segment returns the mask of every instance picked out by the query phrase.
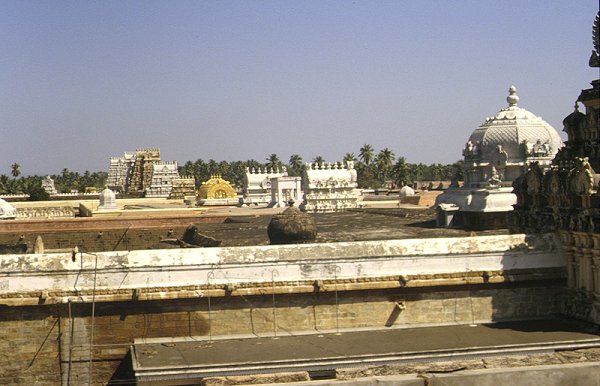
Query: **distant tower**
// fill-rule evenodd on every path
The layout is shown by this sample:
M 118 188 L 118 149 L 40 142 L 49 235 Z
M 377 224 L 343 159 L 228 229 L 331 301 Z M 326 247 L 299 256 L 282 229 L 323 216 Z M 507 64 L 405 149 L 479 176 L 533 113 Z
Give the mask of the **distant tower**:
M 153 172 L 154 172 L 154 164 L 160 162 L 160 149 L 156 148 L 149 148 L 147 149 L 140 149 L 136 150 L 134 162 L 128 184 L 128 192 L 133 193 L 144 192 L 151 185 Z

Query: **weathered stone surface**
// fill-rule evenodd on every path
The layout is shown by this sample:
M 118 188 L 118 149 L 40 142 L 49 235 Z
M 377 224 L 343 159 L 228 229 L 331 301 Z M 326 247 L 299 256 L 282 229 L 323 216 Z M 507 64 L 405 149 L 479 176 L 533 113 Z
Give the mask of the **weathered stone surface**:
M 304 200 L 300 207 L 304 211 L 315 213 L 324 213 L 341 211 L 357 207 L 357 193 L 355 189 L 357 185 L 357 173 L 354 168 L 354 161 L 347 161 L 345 164 L 336 162 L 332 163 L 307 163 L 304 168 L 302 182 L 302 189 L 304 192 Z
M 181 239 L 185 244 L 180 245 L 183 247 L 187 247 L 189 246 L 196 247 L 217 247 L 221 245 L 221 241 L 209 236 L 204 235 L 198 232 L 198 227 L 195 225 L 190 225 L 185 231 Z
M 273 216 L 268 226 L 267 231 L 271 244 L 294 244 L 311 242 L 315 240 L 317 235 L 317 228 L 314 219 L 308 214 L 302 212 L 295 207 L 290 207 L 281 213 Z
M 0 244 L 0 254 L 21 254 L 26 252 L 28 247 L 26 243 L 17 243 L 15 244 Z
M 244 385 L 257 384 L 278 383 L 282 384 L 285 383 L 306 381 L 310 381 L 310 378 L 307 372 L 295 372 L 293 373 L 261 374 L 246 376 L 213 377 L 204 378 L 201 384 L 203 386 L 223 386 Z

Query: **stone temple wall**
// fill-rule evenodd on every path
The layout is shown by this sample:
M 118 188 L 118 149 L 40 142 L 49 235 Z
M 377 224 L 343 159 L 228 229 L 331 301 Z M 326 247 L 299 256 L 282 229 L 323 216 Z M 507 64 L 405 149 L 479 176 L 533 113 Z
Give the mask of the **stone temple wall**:
M 208 298 L 96 303 L 92 320 L 92 305 L 79 303 L 14 307 L 0 307 L 0 351 L 9 355 L 0 356 L 0 385 L 44 384 L 87 384 L 91 372 L 94 385 L 106 384 L 111 379 L 116 383 L 133 377 L 129 372 L 128 349 L 134 339 L 143 338 L 195 336 L 207 336 L 210 328 L 213 335 L 254 334 L 264 336 L 273 336 L 273 306 L 271 293 L 263 296 L 236 296 L 211 298 L 209 315 Z M 337 295 L 337 307 L 335 292 L 296 294 L 278 294 L 275 298 L 275 313 L 278 336 L 290 331 L 321 332 L 329 330 L 353 328 L 376 328 L 447 324 L 467 324 L 473 321 L 544 317 L 557 313 L 554 295 L 561 290 L 556 286 L 532 283 L 528 285 L 466 286 L 439 288 L 398 289 L 363 291 L 340 291 Z M 403 301 L 406 309 L 398 313 L 397 301 Z M 90 348 L 92 329 L 94 339 Z
M 557 250 L 559 241 L 550 235 L 538 236 L 511 235 L 461 238 L 247 247 L 214 248 L 70 254 L 4 255 L 0 267 L 0 351 L 9 355 L 0 356 L 0 384 L 87 384 L 90 374 L 94 385 L 130 378 L 127 351 L 135 338 L 169 337 L 250 334 L 265 336 L 304 332 L 316 332 L 363 328 L 389 328 L 472 323 L 542 317 L 557 314 L 555 299 L 565 285 L 564 258 Z

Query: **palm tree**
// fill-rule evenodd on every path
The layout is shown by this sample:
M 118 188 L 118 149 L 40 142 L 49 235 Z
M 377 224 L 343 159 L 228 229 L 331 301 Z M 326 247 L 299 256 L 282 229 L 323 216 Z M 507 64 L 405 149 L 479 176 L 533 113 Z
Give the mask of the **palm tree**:
M 279 158 L 276 154 L 272 153 L 269 157 L 266 158 L 267 161 L 266 166 L 267 168 L 272 170 L 273 171 L 280 169 L 281 169 L 282 164 Z
M 359 158 L 367 165 L 369 165 L 373 159 L 374 151 L 372 145 L 368 144 L 364 144 L 360 149 Z
M 292 154 L 290 157 L 289 161 L 289 165 L 291 168 L 300 169 L 302 166 L 303 165 L 302 158 L 300 155 L 296 154 Z
M 292 154 L 290 157 L 289 162 L 289 170 L 288 172 L 290 176 L 300 176 L 302 169 L 303 165 L 302 158 L 300 155 L 296 154 Z
M 423 181 L 424 174 L 427 167 L 424 164 L 421 163 L 417 164 L 409 164 L 411 169 L 411 171 L 414 177 L 415 181 L 419 181 L 419 182 Z
M 10 193 L 12 189 L 12 185 L 11 182 L 12 182 L 8 176 L 4 174 L 3 174 L 1 175 L 0 176 L 0 193 L 6 194 Z
M 409 169 L 404 157 L 399 157 L 394 165 L 392 169 L 393 178 L 395 182 L 396 182 L 398 186 L 403 186 L 408 185 L 411 180 L 409 174 Z
M 11 165 L 11 175 L 16 179 L 21 173 L 20 169 L 20 165 L 16 162 Z
M 344 163 L 348 163 L 346 162 L 351 161 L 355 162 L 356 161 L 356 157 L 354 153 L 346 153 L 343 158 Z
M 377 155 L 375 159 L 377 168 L 377 172 L 380 184 L 384 184 L 392 167 L 393 163 L 395 157 L 393 152 L 387 148 L 382 149 Z
M 315 163 L 321 165 L 325 162 L 324 158 L 322 156 L 318 155 L 313 159 L 313 163 Z
M 219 161 L 218 166 L 219 174 L 226 180 L 231 181 L 232 176 L 230 172 L 231 167 L 230 166 L 229 162 L 225 161 Z
M 464 172 L 463 170 L 464 164 L 463 160 L 459 160 L 457 161 L 451 165 L 450 164 L 452 172 L 452 179 L 458 181 L 464 181 Z
M 229 166 L 231 179 L 229 181 L 233 183 L 236 187 L 240 188 L 244 186 L 245 174 L 245 170 L 246 162 L 240 161 L 232 161 Z
M 210 159 L 207 165 L 208 173 L 209 171 L 210 175 L 214 175 L 219 173 L 218 167 L 218 163 L 213 159 Z
M 247 166 L 251 169 L 256 169 L 254 170 L 262 169 L 263 167 L 263 165 L 258 161 L 254 159 L 252 159 L 247 161 Z
M 377 158 L 378 162 L 382 165 L 387 169 L 391 168 L 392 165 L 395 158 L 395 156 L 393 152 L 389 149 L 385 148 L 378 153 Z

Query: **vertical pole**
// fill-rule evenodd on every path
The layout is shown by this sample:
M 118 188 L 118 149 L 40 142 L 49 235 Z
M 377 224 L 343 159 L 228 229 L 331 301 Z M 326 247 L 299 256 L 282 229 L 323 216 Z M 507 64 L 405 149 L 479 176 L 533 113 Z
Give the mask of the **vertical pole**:
M 336 320 L 336 334 L 339 334 L 339 303 L 338 298 L 337 279 L 337 275 L 338 271 L 341 271 L 341 269 L 338 265 L 334 265 L 334 284 L 335 300 Z
M 273 328 L 274 336 L 276 339 L 277 335 L 277 324 L 276 319 L 275 298 L 275 284 L 274 279 L 276 272 L 278 275 L 278 271 L 275 269 L 271 271 L 272 289 L 272 308 L 273 324 Z
M 67 386 L 71 385 L 70 379 L 71 379 L 72 356 L 73 348 L 73 336 L 74 330 L 73 325 L 72 308 L 71 299 L 68 300 L 69 323 L 69 329 L 70 327 L 69 336 L 69 354 L 67 376 Z
M 207 275 L 207 279 L 208 303 L 208 314 L 209 334 L 209 341 L 212 341 L 212 330 L 211 309 L 211 296 L 210 281 L 214 276 L 214 271 L 210 271 Z
M 89 350 L 89 354 L 88 377 L 89 385 L 91 385 L 93 380 L 92 376 L 93 356 L 94 327 L 95 325 L 95 297 L 96 291 L 97 269 L 97 261 L 98 257 L 97 254 L 93 254 L 95 262 L 94 263 L 93 290 L 92 288 L 92 300 L 91 323 L 90 341 Z M 82 260 L 83 258 L 83 252 L 82 254 Z

